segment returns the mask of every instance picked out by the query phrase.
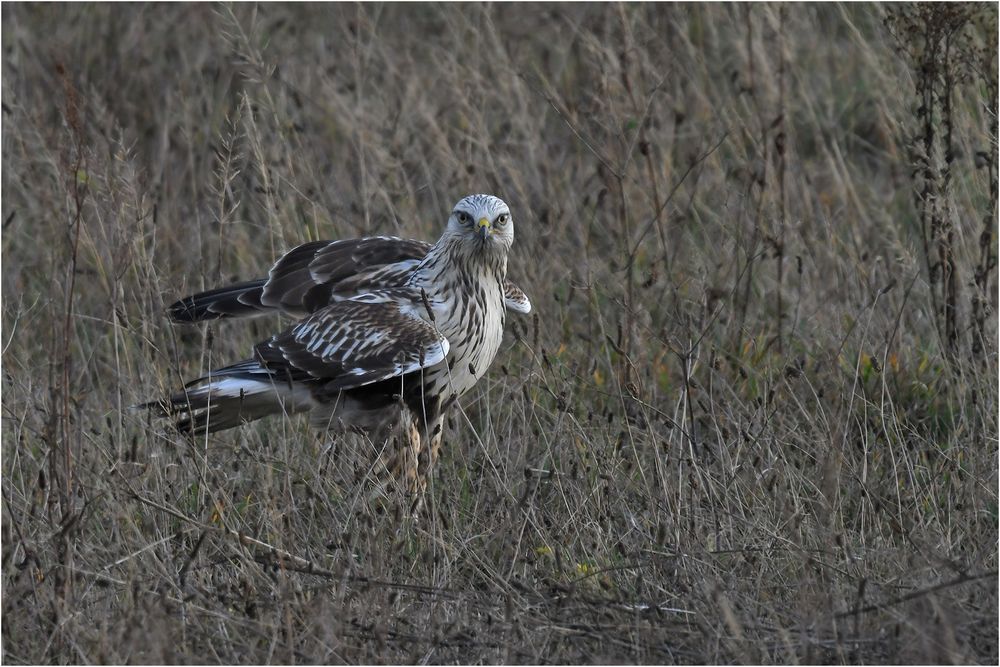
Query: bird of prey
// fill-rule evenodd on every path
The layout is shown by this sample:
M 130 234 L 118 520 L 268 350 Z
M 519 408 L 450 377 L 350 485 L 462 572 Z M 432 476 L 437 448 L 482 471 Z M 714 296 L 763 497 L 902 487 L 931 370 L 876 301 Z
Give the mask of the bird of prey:
M 493 195 L 466 196 L 455 205 L 441 238 L 434 244 L 391 237 L 311 242 L 296 247 L 277 260 L 267 277 L 189 296 L 169 306 L 168 313 L 176 323 L 281 313 L 301 318 L 297 323 L 255 346 L 251 358 L 213 371 L 163 401 L 143 405 L 176 417 L 178 430 L 194 434 L 216 432 L 273 414 L 309 412 L 312 425 L 325 429 L 350 429 L 387 442 L 380 465 L 409 493 L 419 495 L 440 450 L 445 411 L 487 371 L 501 343 L 506 309 L 528 314 L 532 306 L 523 292 L 506 279 L 508 254 L 514 239 L 514 225 L 508 205 Z

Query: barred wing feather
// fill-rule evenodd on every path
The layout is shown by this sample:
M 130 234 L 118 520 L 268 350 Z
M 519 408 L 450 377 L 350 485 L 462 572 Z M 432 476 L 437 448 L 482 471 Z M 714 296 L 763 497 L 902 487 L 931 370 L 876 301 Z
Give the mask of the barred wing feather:
M 272 267 L 260 299 L 264 306 L 291 314 L 308 314 L 326 306 L 333 300 L 348 298 L 374 290 L 402 286 L 416 262 L 425 255 L 431 245 L 422 242 L 390 237 L 372 237 L 368 238 L 307 243 L 288 252 Z
M 419 294 L 409 289 L 394 289 L 337 302 L 319 310 L 291 328 L 256 346 L 255 357 L 278 381 L 319 383 L 328 394 L 404 375 L 443 362 L 449 350 L 449 342 L 435 327 L 417 314 L 422 307 Z
M 169 315 L 175 322 L 195 322 L 219 318 L 252 317 L 280 312 L 301 317 L 318 311 L 331 303 L 376 290 L 403 286 L 417 263 L 425 256 L 432 244 L 421 241 L 381 236 L 358 239 L 307 242 L 289 251 L 276 262 L 269 272 L 268 278 L 245 282 L 196 294 L 177 301 L 168 308 Z M 508 309 L 523 313 L 530 313 L 531 305 L 523 291 L 509 281 L 504 281 L 505 301 Z

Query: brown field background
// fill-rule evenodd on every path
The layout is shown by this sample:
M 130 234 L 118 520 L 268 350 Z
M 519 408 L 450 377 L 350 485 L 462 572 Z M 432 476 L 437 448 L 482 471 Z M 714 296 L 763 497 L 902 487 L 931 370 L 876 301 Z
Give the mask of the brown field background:
M 2 347 L 2 656 L 4 663 L 552 663 L 849 663 L 946 662 L 997 664 L 998 509 L 996 261 L 996 6 L 766 5 L 47 5 L 3 4 Z M 453 414 L 425 513 L 418 520 L 368 507 L 356 491 L 367 460 L 354 435 L 312 433 L 303 419 L 273 419 L 191 442 L 129 405 L 161 396 L 211 367 L 238 360 L 280 325 L 271 319 L 185 327 L 167 324 L 163 306 L 193 291 L 260 276 L 282 251 L 307 240 L 382 233 L 434 240 L 459 197 L 483 190 L 508 201 L 517 227 L 509 274 L 533 299 L 534 314 L 510 317 L 506 341 L 490 371 Z

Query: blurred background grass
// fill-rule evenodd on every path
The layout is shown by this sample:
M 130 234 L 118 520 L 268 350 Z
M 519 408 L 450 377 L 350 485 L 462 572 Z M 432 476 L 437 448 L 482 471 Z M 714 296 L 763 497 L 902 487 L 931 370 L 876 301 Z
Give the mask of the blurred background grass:
M 3 660 L 8 663 L 159 662 L 930 662 L 997 663 L 997 649 L 996 5 L 420 5 L 3 4 L 3 413 Z M 533 299 L 534 315 L 510 320 L 510 335 L 490 373 L 455 412 L 423 520 L 373 513 L 354 493 L 368 459 L 355 437 L 313 434 L 302 420 L 272 420 L 191 443 L 128 408 L 245 352 L 276 329 L 273 320 L 186 329 L 167 325 L 163 305 L 193 291 L 260 275 L 282 251 L 307 240 L 384 233 L 434 240 L 457 198 L 480 190 L 502 196 L 513 208 L 517 237 L 509 272 Z

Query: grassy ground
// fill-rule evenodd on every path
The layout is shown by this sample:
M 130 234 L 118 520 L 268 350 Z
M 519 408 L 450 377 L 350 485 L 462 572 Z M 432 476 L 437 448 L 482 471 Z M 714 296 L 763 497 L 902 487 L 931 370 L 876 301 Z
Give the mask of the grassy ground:
M 997 662 L 997 590 L 996 7 L 984 4 L 956 21 L 947 52 L 931 53 L 921 30 L 952 20 L 873 5 L 248 6 L 3 4 L 3 412 L 3 662 L 433 662 Z M 435 240 L 454 200 L 477 191 L 495 192 L 512 205 L 517 233 L 510 273 L 530 294 L 536 314 L 515 320 L 493 369 L 453 415 L 426 515 L 417 523 L 358 503 L 356 477 L 368 459 L 355 438 L 311 433 L 303 419 L 273 420 L 192 442 L 126 408 L 245 353 L 277 326 L 270 321 L 186 328 L 167 325 L 163 305 L 192 291 L 259 275 L 281 251 L 305 240 L 388 233 Z M 919 98 L 927 75 L 952 94 Z

